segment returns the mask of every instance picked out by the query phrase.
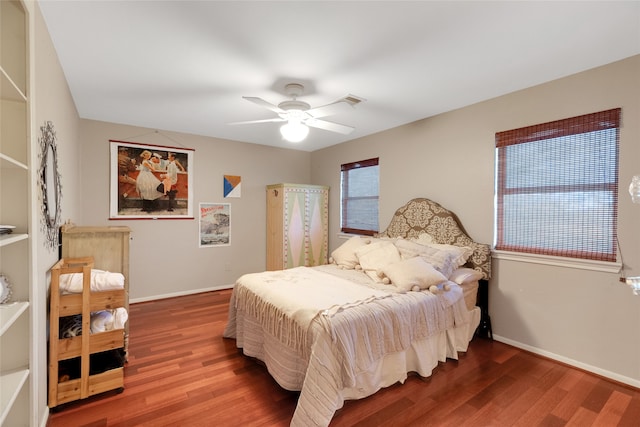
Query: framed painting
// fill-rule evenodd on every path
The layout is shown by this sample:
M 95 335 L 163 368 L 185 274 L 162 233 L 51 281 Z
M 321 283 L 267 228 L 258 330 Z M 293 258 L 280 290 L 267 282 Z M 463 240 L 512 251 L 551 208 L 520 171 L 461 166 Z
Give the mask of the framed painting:
M 200 203 L 199 208 L 199 247 L 211 247 L 226 246 L 230 245 L 230 203 Z
M 193 178 L 194 150 L 181 148 L 110 140 L 110 219 L 193 219 Z

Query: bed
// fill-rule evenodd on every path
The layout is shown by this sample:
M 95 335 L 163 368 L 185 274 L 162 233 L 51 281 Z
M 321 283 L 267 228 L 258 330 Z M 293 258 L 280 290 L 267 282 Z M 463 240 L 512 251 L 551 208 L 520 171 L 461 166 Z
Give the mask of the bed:
M 427 378 L 439 362 L 458 358 L 458 352 L 465 352 L 480 322 L 481 310 L 475 304 L 479 280 L 489 280 L 491 273 L 490 246 L 472 241 L 454 214 L 430 199 L 420 198 L 410 201 L 396 211 L 387 229 L 371 237 L 351 237 L 333 251 L 328 265 L 246 274 L 237 280 L 231 296 L 228 321 L 223 336 L 234 340 L 245 355 L 259 359 L 279 385 L 287 390 L 300 391 L 298 403 L 291 422 L 291 426 L 328 426 L 334 414 L 347 400 L 367 397 L 380 389 L 405 380 L 412 372 Z

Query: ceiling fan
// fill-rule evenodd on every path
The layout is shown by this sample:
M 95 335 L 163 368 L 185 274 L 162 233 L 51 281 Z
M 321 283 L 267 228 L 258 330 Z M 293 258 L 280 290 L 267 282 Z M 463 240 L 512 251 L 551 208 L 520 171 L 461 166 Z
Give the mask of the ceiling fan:
M 247 100 L 277 113 L 279 117 L 270 119 L 235 122 L 229 124 L 233 125 L 275 122 L 286 122 L 280 129 L 282 135 L 285 140 L 292 142 L 299 142 L 306 138 L 310 127 L 322 129 L 347 135 L 353 131 L 353 127 L 324 120 L 320 118 L 348 111 L 365 99 L 350 94 L 329 104 L 311 109 L 310 104 L 296 99 L 304 92 L 304 85 L 296 83 L 290 83 L 285 86 L 285 93 L 292 99 L 281 102 L 277 106 L 257 97 L 242 97 Z

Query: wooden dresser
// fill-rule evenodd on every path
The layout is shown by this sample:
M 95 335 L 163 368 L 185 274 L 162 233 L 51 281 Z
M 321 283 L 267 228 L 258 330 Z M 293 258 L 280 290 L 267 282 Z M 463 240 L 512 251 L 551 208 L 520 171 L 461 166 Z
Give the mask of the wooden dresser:
M 267 270 L 278 270 L 301 266 L 312 266 L 326 264 L 328 256 L 328 201 L 329 187 L 325 186 L 281 183 L 267 186 Z

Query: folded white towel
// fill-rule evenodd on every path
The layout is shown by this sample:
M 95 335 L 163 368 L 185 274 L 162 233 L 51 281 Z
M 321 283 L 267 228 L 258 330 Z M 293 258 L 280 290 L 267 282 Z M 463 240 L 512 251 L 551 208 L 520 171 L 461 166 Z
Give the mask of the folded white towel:
M 128 312 L 123 306 L 114 310 L 104 310 L 92 313 L 90 322 L 91 334 L 103 332 L 115 329 L 123 329 L 125 324 L 128 319 Z
M 114 321 L 114 316 L 110 310 L 98 311 L 100 312 L 91 313 L 91 318 L 90 325 L 92 334 L 103 332 L 114 329 L 113 325 Z
M 126 322 L 127 322 L 128 318 L 128 314 L 127 310 L 123 307 L 122 307 L 115 309 L 113 313 L 114 319 L 114 329 L 120 329 L 124 328 Z
M 124 275 L 121 273 L 116 273 L 95 269 L 91 269 L 91 291 L 102 291 L 122 289 L 124 288 Z M 61 274 L 59 281 L 60 290 L 64 293 L 81 293 L 83 286 L 83 273 L 70 273 L 68 274 Z

